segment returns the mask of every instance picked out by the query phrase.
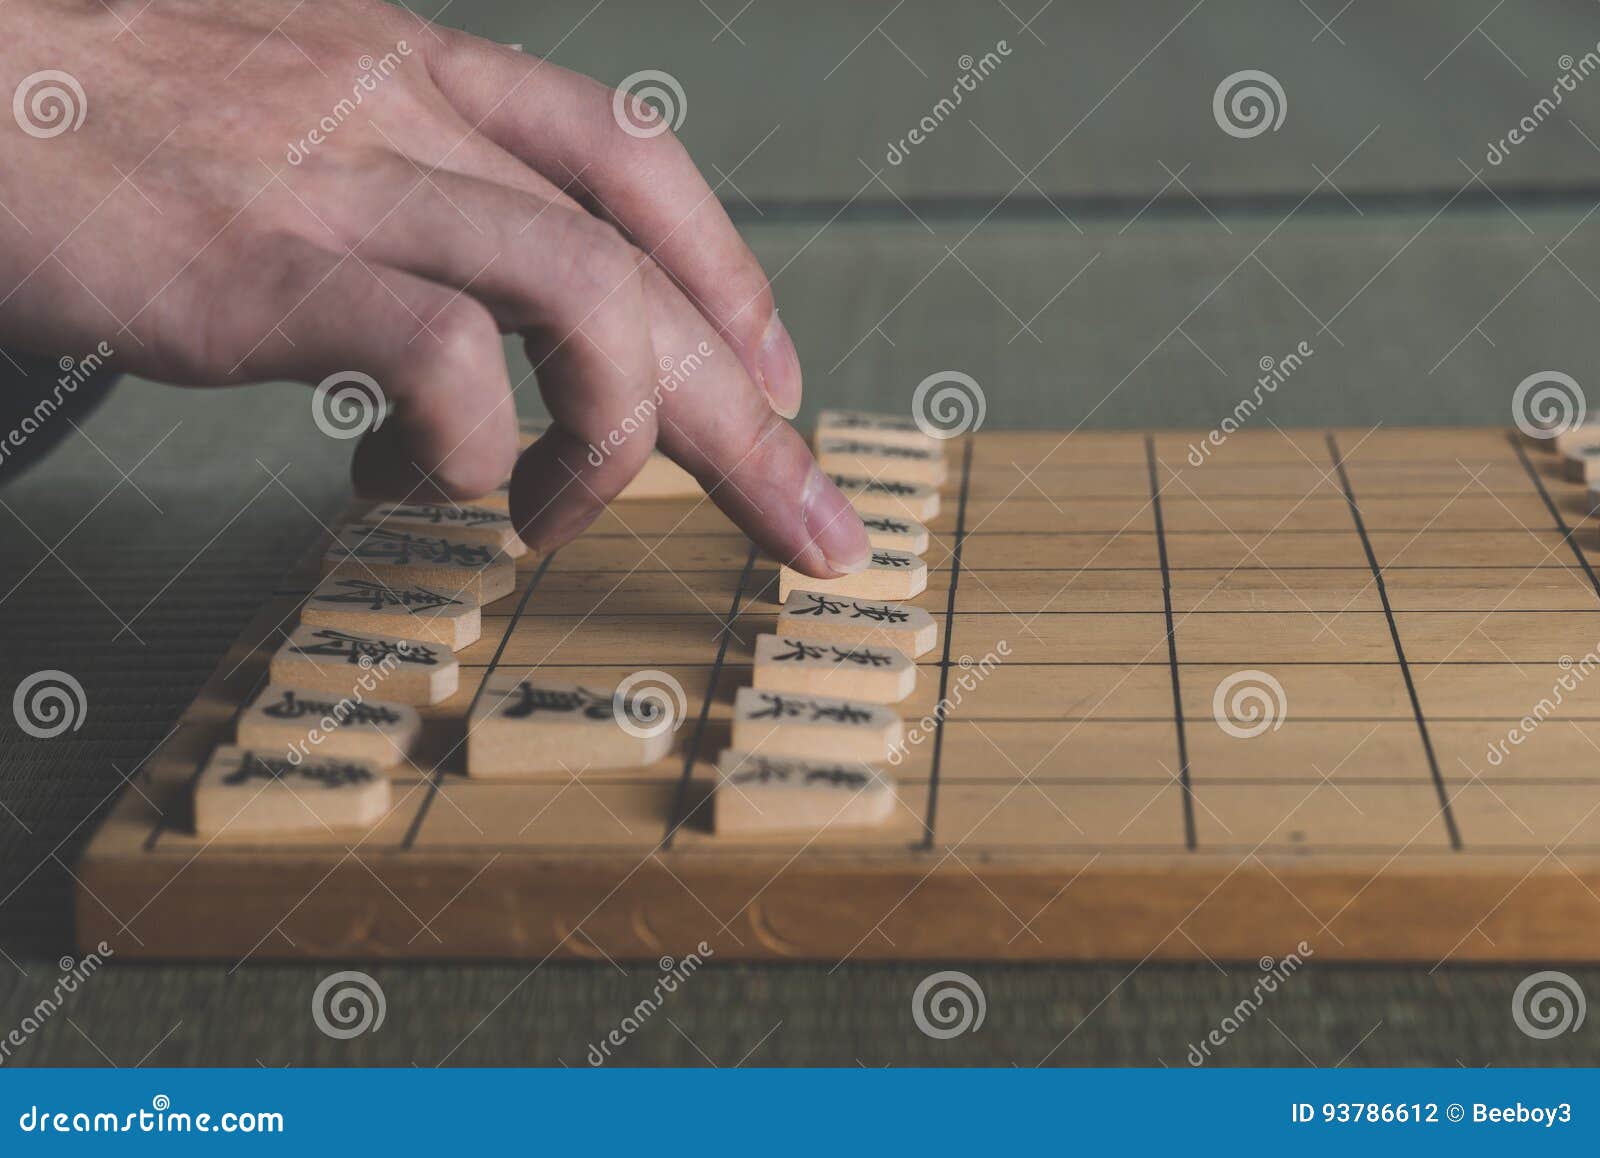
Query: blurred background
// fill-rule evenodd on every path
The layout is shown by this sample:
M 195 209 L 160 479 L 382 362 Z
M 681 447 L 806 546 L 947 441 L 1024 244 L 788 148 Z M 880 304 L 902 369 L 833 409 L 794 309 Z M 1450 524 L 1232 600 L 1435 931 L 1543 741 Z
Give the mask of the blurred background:
M 822 405 L 905 410 L 915 384 L 933 371 L 961 370 L 983 386 L 989 427 L 1215 426 L 1273 362 L 1304 345 L 1314 351 L 1261 409 L 1261 420 L 1288 425 L 1509 424 L 1511 389 L 1535 371 L 1563 371 L 1589 384 L 1600 336 L 1600 7 L 1593 3 L 1180 0 L 1127 4 L 1106 0 L 549 0 L 447 0 L 437 19 L 617 84 L 646 69 L 667 73 L 682 90 L 679 133 L 765 265 L 806 367 L 805 424 Z M 318 435 L 303 386 L 184 393 L 129 379 L 46 463 L 0 489 L 0 663 L 7 686 L 47 663 L 82 675 L 92 705 L 83 731 L 45 747 L 0 722 L 0 1009 L 22 1009 L 69 944 L 70 861 L 96 810 L 164 733 L 284 569 L 346 500 L 349 444 Z M 903 1006 L 921 967 L 712 969 L 635 1042 L 629 1062 L 1036 1062 L 1174 1063 L 1239 991 L 1225 967 L 977 968 L 989 994 L 992 1032 L 942 1044 L 914 1032 Z M 321 1037 L 303 1012 L 316 968 L 121 968 L 96 981 L 69 1023 L 55 1022 L 19 1061 L 267 1064 L 435 1060 L 457 1042 L 451 1062 L 569 1062 L 632 1001 L 636 983 L 606 967 L 383 968 L 393 1031 L 343 1044 Z M 1537 1043 L 1517 1032 L 1503 1009 L 1522 970 L 1315 968 L 1237 1036 L 1222 1063 L 1537 1062 L 1595 1056 L 1581 1035 Z M 514 383 L 528 372 L 517 342 L 506 343 Z M 531 382 L 518 393 L 520 410 L 542 412 Z

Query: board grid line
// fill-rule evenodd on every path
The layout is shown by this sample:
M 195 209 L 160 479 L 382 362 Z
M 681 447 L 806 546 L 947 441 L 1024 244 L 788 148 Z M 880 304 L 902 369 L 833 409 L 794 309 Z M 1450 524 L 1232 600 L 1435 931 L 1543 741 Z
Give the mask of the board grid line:
M 1461 851 L 1462 842 L 1450 798 L 1447 792 L 1416 687 L 1389 598 L 1382 571 L 1367 531 L 1345 463 L 1344 456 L 1334 433 L 1329 430 L 1326 434 L 1326 443 L 1359 535 L 1381 602 L 1399 662 L 1404 683 L 1410 700 L 1452 850 Z
M 1178 781 L 1181 789 L 1183 822 L 1186 848 L 1194 852 L 1197 847 L 1197 835 L 1194 811 L 1190 761 L 1188 751 L 1171 592 L 1170 571 L 1162 507 L 1157 453 L 1153 436 L 1146 435 L 1145 446 L 1161 574 L 1167 644 L 1179 761 Z
M 686 748 L 682 772 L 667 820 L 667 828 L 658 847 L 662 851 L 671 850 L 677 830 L 689 819 L 689 796 L 694 766 L 698 760 L 720 674 L 724 666 L 729 642 L 733 635 L 733 625 L 741 613 L 741 604 L 758 556 L 758 549 L 752 541 L 732 599 L 727 619 L 721 632 L 717 654 L 711 666 L 707 687 L 694 732 Z
M 1579 564 L 1589 579 L 1598 597 L 1600 597 L 1600 579 L 1592 568 L 1578 540 L 1576 529 L 1571 527 L 1563 516 L 1516 436 L 1508 433 L 1507 437 L 1547 509 L 1566 543 L 1570 546 Z
M 507 626 L 468 706 L 464 732 L 459 746 L 465 747 L 469 737 L 473 715 L 488 682 L 496 670 L 511 638 L 522 618 L 526 607 L 557 554 L 553 550 L 543 557 L 530 578 L 528 587 L 514 609 L 507 622 Z M 428 788 L 399 846 L 404 852 L 413 848 L 439 789 L 440 782 L 445 773 L 441 767 L 435 767 L 428 779 Z
M 935 725 L 930 766 L 928 802 L 924 823 L 924 836 L 915 846 L 923 851 L 931 851 L 935 840 L 945 720 L 948 713 L 944 709 L 947 697 L 953 637 L 953 628 L 963 547 L 966 537 L 965 525 L 974 446 L 972 437 L 964 438 L 961 485 L 958 500 L 956 524 L 951 559 L 951 579 L 947 595 L 942 654 L 939 664 L 940 674 L 938 696 L 935 706 Z

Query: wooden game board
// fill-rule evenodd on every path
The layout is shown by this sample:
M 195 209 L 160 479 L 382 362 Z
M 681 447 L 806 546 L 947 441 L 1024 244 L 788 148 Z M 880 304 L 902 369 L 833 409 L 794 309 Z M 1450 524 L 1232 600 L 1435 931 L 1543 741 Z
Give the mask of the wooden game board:
M 1237 432 L 1196 467 L 1188 459 L 1200 433 L 984 433 L 955 441 L 923 597 L 942 635 L 900 712 L 910 723 L 959 691 L 960 702 L 896 771 L 903 806 L 881 830 L 732 844 L 709 834 L 705 804 L 736 688 L 747 682 L 753 637 L 774 622 L 776 570 L 707 502 L 625 503 L 554 558 L 521 561 L 517 593 L 487 609 L 484 638 L 463 652 L 463 691 L 434 710 L 421 767 L 397 778 L 391 816 L 364 836 L 244 846 L 187 834 L 187 782 L 258 683 L 310 579 L 290 581 L 243 635 L 168 740 L 123 792 L 76 866 L 78 938 L 135 958 L 656 958 L 706 945 L 725 958 L 1276 958 L 1305 940 L 1319 958 L 1446 960 L 1600 958 L 1600 678 L 1583 681 L 1600 639 L 1600 591 L 1577 486 L 1560 481 L 1554 461 L 1497 430 Z M 461 722 L 485 673 L 538 666 L 606 686 L 639 669 L 663 669 L 683 683 L 690 705 L 673 757 L 652 768 L 550 783 L 473 782 L 459 774 Z M 1225 733 L 1212 712 L 1218 682 L 1240 669 L 1260 669 L 1281 683 L 1287 708 L 1279 726 L 1247 740 Z M 1486 752 L 1566 676 L 1577 685 L 1498 766 Z M 981 661 L 1003 641 L 1010 654 L 980 679 Z

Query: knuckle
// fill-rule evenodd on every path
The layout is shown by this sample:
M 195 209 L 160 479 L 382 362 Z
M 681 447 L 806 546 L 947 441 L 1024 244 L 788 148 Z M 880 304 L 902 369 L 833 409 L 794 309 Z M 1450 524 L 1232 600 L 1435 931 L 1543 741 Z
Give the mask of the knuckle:
M 418 323 L 422 332 L 418 340 L 429 359 L 453 372 L 476 369 L 491 359 L 501 357 L 499 328 L 488 310 L 474 300 L 463 295 L 453 298 L 433 316 Z
M 750 474 L 764 474 L 774 442 L 785 434 L 778 427 L 788 428 L 789 424 L 768 406 L 763 404 L 759 408 L 753 421 L 739 424 L 727 452 L 726 461 L 732 464 L 727 469 L 727 475 L 731 480 Z

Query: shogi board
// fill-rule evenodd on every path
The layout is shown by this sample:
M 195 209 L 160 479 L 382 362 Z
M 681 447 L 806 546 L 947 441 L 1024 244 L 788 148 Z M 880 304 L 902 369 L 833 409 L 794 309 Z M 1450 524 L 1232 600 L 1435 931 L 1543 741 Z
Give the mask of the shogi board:
M 433 709 L 419 762 L 397 776 L 392 814 L 366 834 L 243 845 L 189 836 L 184 798 L 196 769 L 256 687 L 312 576 L 286 581 L 103 822 L 76 867 L 78 937 L 135 958 L 658 958 L 706 943 L 721 958 L 876 959 L 1276 958 L 1305 940 L 1319 958 L 1418 960 L 1600 959 L 1600 678 L 1587 679 L 1600 639 L 1599 543 L 1553 459 L 1498 430 L 1242 431 L 1201 457 L 1198 433 L 982 433 L 954 441 L 921 604 L 939 621 L 941 645 L 922 659 L 907 724 L 950 704 L 899 769 L 900 807 L 884 828 L 732 843 L 709 833 L 707 799 L 736 688 L 749 682 L 753 638 L 774 623 L 776 567 L 703 500 L 622 504 L 555 557 L 521 562 L 516 593 L 486 609 L 484 638 L 465 652 L 462 692 Z M 462 722 L 487 672 L 537 669 L 604 686 L 652 668 L 681 681 L 689 707 L 672 756 L 651 768 L 539 781 L 474 781 L 461 775 Z M 1217 687 L 1240 670 L 1267 673 L 1284 689 L 1279 725 L 1247 739 L 1222 730 L 1213 708 Z M 1527 737 L 1491 761 L 1491 746 L 1531 721 Z

